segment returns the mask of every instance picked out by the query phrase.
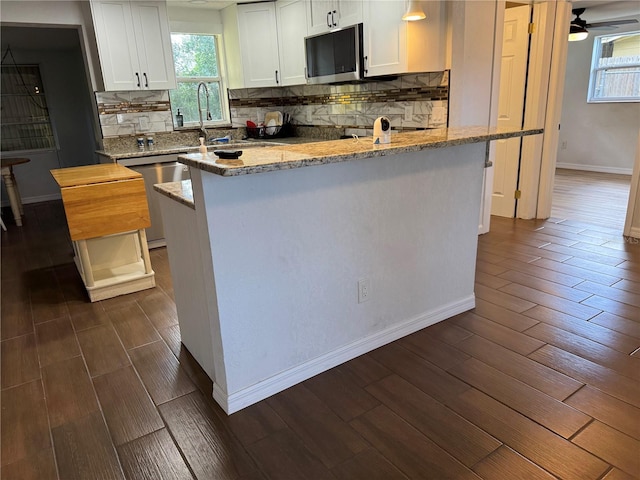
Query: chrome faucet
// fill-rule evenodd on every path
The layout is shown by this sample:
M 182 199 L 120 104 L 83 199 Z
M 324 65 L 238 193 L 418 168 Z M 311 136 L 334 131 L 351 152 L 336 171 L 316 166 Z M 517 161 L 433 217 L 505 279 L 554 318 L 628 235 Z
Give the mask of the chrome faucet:
M 208 88 L 205 82 L 201 81 L 198 85 L 197 90 L 197 99 L 199 115 L 200 132 L 205 139 L 207 138 L 207 133 L 204 127 L 200 96 L 201 87 L 203 87 L 206 95 L 206 117 L 207 121 L 211 121 L 212 117 L 210 111 L 210 106 L 209 93 Z

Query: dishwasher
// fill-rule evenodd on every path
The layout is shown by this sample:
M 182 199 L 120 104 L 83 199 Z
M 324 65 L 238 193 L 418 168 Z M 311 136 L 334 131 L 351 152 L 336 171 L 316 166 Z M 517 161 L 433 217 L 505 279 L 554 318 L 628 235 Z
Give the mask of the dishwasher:
M 146 191 L 151 222 L 151 227 L 146 229 L 147 241 L 149 249 L 166 246 L 164 235 L 162 217 L 159 204 L 158 193 L 153 189 L 153 185 L 161 183 L 174 182 L 190 179 L 190 174 L 189 167 L 181 163 L 177 162 L 177 154 L 171 155 L 162 155 L 133 158 L 120 159 L 116 162 L 142 174 Z

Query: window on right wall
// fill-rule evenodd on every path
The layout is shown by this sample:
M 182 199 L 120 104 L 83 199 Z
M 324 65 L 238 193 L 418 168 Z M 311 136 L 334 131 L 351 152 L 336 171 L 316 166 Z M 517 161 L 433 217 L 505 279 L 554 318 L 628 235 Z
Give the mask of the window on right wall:
M 588 103 L 617 102 L 640 102 L 640 32 L 629 32 L 627 33 L 612 34 L 595 37 L 594 42 L 588 97 Z

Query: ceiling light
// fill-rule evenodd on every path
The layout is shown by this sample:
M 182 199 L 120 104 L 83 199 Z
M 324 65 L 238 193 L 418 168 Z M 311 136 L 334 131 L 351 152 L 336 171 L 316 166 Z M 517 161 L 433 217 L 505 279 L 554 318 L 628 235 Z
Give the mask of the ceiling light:
M 415 0 L 410 0 L 406 13 L 402 16 L 402 20 L 407 21 L 415 21 L 425 19 L 426 15 L 423 10 L 421 6 L 419 1 Z
M 568 39 L 570 41 L 580 41 L 586 39 L 588 36 L 588 31 L 583 26 L 576 24 L 570 24 L 570 31 Z
M 208 0 L 189 0 L 189 3 L 194 4 L 204 4 L 208 3 Z

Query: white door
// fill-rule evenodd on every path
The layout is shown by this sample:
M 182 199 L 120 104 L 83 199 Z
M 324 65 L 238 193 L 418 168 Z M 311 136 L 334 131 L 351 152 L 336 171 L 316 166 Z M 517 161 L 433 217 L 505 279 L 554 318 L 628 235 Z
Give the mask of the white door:
M 530 18 L 530 6 L 526 5 L 506 9 L 505 13 L 498 113 L 497 126 L 521 128 L 523 120 L 525 87 L 527 68 L 529 36 L 528 29 Z M 494 175 L 492 197 L 491 214 L 506 217 L 515 217 L 516 195 L 519 167 L 521 138 L 506 139 L 496 141 L 496 153 L 494 161 Z

